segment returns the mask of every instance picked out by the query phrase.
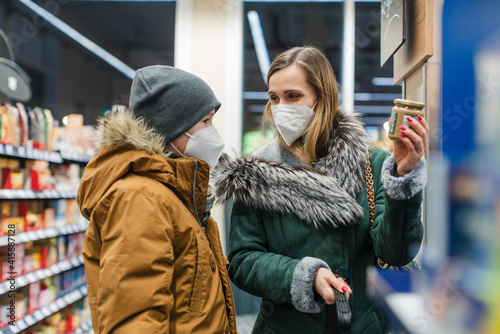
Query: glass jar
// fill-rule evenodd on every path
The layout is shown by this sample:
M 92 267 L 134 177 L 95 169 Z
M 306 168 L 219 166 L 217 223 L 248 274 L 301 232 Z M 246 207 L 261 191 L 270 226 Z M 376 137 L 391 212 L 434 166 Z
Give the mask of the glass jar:
M 393 107 L 390 121 L 388 135 L 389 139 L 394 140 L 401 140 L 400 136 L 401 132 L 400 127 L 403 126 L 408 129 L 412 129 L 409 127 L 407 118 L 410 117 L 417 119 L 418 115 L 424 117 L 424 113 L 423 110 L 426 104 L 419 102 L 402 99 L 394 99 L 395 107 Z

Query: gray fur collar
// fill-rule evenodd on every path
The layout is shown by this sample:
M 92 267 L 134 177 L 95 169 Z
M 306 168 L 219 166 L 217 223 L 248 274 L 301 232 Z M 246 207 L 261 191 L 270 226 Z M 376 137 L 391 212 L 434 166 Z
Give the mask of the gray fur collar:
M 212 174 L 212 178 L 219 201 L 226 201 L 233 197 L 237 201 L 241 201 L 257 209 L 272 213 L 296 215 L 307 223 L 316 227 L 327 226 L 339 227 L 354 224 L 364 213 L 361 207 L 356 201 L 356 195 L 362 190 L 365 179 L 364 169 L 369 149 L 369 145 L 364 128 L 357 115 L 349 114 L 339 109 L 336 117 L 334 135 L 330 143 L 329 153 L 312 166 L 308 166 L 283 148 L 277 140 L 268 143 L 251 157 L 243 159 L 234 159 L 226 155 L 222 156 Z
M 113 112 L 108 115 L 103 117 L 98 120 L 98 124 L 95 130 L 94 138 L 94 142 L 97 149 L 109 146 L 130 145 L 136 150 L 143 150 L 150 154 L 160 154 L 167 157 L 169 154 L 164 152 L 166 145 L 163 137 L 157 133 L 142 119 L 138 119 L 131 111 L 125 109 L 121 109 Z

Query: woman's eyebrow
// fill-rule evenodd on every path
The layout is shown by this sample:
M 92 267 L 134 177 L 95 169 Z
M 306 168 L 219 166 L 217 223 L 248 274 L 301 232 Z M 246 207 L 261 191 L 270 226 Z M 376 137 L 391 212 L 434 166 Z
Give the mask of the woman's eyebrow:
M 292 92 L 295 92 L 302 93 L 302 90 L 298 89 L 290 89 L 283 92 L 285 94 Z M 273 91 L 268 91 L 269 96 L 271 94 L 277 94 Z

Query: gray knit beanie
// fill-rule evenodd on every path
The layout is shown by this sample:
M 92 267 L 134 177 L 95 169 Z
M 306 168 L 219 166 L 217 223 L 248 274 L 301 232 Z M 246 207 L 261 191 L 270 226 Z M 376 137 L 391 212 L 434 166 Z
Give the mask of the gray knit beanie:
M 169 143 L 190 129 L 213 109 L 218 110 L 221 105 L 208 85 L 201 78 L 182 70 L 170 66 L 156 65 L 142 68 L 136 71 L 131 88 L 129 107 L 137 117 L 141 117 L 160 134 L 165 137 L 165 142 Z

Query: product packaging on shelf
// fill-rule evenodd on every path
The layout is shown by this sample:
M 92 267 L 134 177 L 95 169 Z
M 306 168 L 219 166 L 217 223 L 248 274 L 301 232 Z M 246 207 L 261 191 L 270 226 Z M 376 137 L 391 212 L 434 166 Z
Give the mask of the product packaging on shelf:
M 41 257 L 41 268 L 47 268 L 51 266 L 56 263 L 58 258 L 57 249 L 57 238 L 49 238 L 47 239 L 39 240 L 35 242 L 36 247 L 40 249 Z
M 41 285 L 39 281 L 35 281 L 37 282 L 30 283 L 28 287 L 28 303 L 29 301 L 28 311 L 29 313 L 33 312 L 39 308 L 40 307 L 39 302 L 40 291 L 41 289 Z
M 66 242 L 66 237 L 64 236 L 59 236 L 57 239 L 58 258 L 58 261 L 63 261 L 67 259 L 68 259 L 66 249 L 67 249 Z
M 53 265 L 59 262 L 75 258 L 82 254 L 83 233 L 59 235 L 51 238 L 46 237 L 53 232 L 69 233 L 68 229 L 58 229 L 64 226 L 81 222 L 82 218 L 75 199 L 44 198 L 65 191 L 73 191 L 78 188 L 83 167 L 79 160 L 93 152 L 92 142 L 93 128 L 83 126 L 83 115 L 73 115 L 68 118 L 68 126 L 60 129 L 50 110 L 38 107 L 31 107 L 18 103 L 11 105 L 7 103 L 0 106 L 0 143 L 4 145 L 4 153 L 0 160 L 0 189 L 32 190 L 30 191 L 4 191 L 10 200 L 0 200 L 1 217 L 0 236 L 9 234 L 13 225 L 16 236 L 15 258 L 9 255 L 8 246 L 0 246 L 0 281 L 6 282 L 14 269 L 16 277 L 36 272 L 36 275 L 28 275 L 23 279 L 31 281 L 35 277 L 51 276 L 16 288 L 16 320 L 22 319 L 26 314 L 34 312 L 54 302 L 60 297 L 65 301 L 63 297 L 85 283 L 85 269 L 73 261 L 65 263 L 78 266 L 68 270 L 64 265 Z M 65 307 L 22 332 L 32 334 L 39 333 L 48 334 L 73 333 L 85 321 L 90 320 L 90 315 L 87 297 Z M 0 295 L 0 327 L 7 325 L 10 301 L 6 293 Z M 62 151 L 62 148 L 77 155 L 61 155 L 65 161 L 61 164 L 53 163 L 52 155 L 44 155 L 32 150 Z M 38 199 L 16 200 L 16 196 L 31 196 L 31 191 L 40 192 L 46 190 L 58 190 L 35 194 Z M 43 232 L 18 234 L 53 227 L 57 227 Z M 36 160 L 43 156 L 52 162 Z M 76 161 L 73 165 L 67 161 Z
M 32 109 L 35 116 L 35 120 L 36 134 L 35 140 L 33 144 L 33 148 L 44 150 L 46 149 L 45 145 L 46 141 L 46 126 L 47 128 L 46 122 L 45 115 L 41 107 L 36 107 Z
M 9 103 L 4 103 L 0 108 L 0 117 L 1 125 L 0 127 L 1 131 L 0 138 L 0 142 L 5 144 L 16 145 L 20 142 L 20 133 L 15 129 L 18 129 L 17 124 L 18 113 L 17 108 L 12 107 Z
M 16 105 L 18 109 L 19 113 L 19 120 L 18 122 L 20 130 L 20 146 L 27 146 L 28 138 L 28 117 L 24 106 L 22 103 L 18 102 Z
M 13 159 L 8 159 L 0 158 L 0 163 L 1 175 L 0 173 L 1 181 L 1 189 L 23 189 L 23 176 L 22 172 L 20 168 L 20 164 L 19 160 Z
M 25 231 L 25 211 L 23 211 L 24 205 L 28 203 L 25 201 L 4 201 L 0 203 L 2 214 L 2 224 L 0 230 L 0 235 L 9 235 L 9 230 L 12 231 L 12 228 L 9 228 L 9 226 L 15 226 L 14 233 L 22 232 Z
M 81 220 L 81 215 L 77 205 L 75 199 L 63 199 L 57 201 L 55 216 L 55 225 L 58 226 L 77 224 Z
M 51 168 L 53 175 L 55 187 L 58 190 L 63 190 L 61 191 L 69 190 L 73 190 L 77 189 L 80 183 L 81 177 L 80 178 L 81 166 L 74 164 L 68 164 L 64 165 L 55 165 Z
M 54 180 L 52 176 L 51 171 L 49 167 L 49 162 L 41 160 L 29 160 L 25 162 L 25 167 L 23 170 L 24 180 L 25 180 L 23 188 L 38 191 L 50 189 L 54 189 Z
M 32 201 L 29 201 L 27 207 L 25 227 L 26 231 L 31 231 L 39 229 L 44 228 L 43 214 L 44 208 L 44 202 L 40 200 L 36 200 Z

